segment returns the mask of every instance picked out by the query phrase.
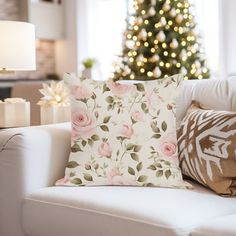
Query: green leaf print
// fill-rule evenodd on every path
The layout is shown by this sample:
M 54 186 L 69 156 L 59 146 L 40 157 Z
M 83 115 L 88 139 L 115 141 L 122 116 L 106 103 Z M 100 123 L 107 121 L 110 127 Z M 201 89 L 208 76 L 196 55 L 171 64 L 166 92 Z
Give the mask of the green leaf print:
M 168 171 L 165 171 L 165 177 L 168 179 L 171 175 L 171 171 L 170 170 L 166 170 Z
M 150 165 L 148 168 L 148 169 L 155 170 L 156 170 L 156 166 L 154 165 Z
M 88 139 L 88 143 L 91 148 L 93 145 L 93 140 L 92 139 Z
M 143 104 L 142 102 L 141 107 L 144 113 L 148 113 L 147 105 L 144 103 Z
M 139 157 L 136 153 L 132 153 L 130 154 L 132 159 L 135 161 L 139 161 Z
M 84 179 L 87 181 L 93 181 L 93 179 L 91 175 L 86 173 L 82 174 L 84 175 Z
M 111 118 L 111 116 L 107 116 L 103 119 L 103 123 L 108 123 Z
M 146 175 L 143 175 L 139 176 L 140 177 L 136 180 L 139 182 L 145 182 L 146 181 L 148 177 Z
M 163 120 L 161 127 L 164 132 L 167 130 L 167 123 L 164 121 Z
M 159 139 L 161 136 L 161 134 L 156 134 L 152 136 L 152 138 Z
M 156 177 L 162 177 L 163 175 L 163 170 L 158 170 L 156 173 Z
M 106 91 L 110 91 L 110 89 L 108 88 L 106 84 L 104 84 L 103 87 L 103 93 L 108 92 Z
M 131 150 L 135 147 L 135 145 L 131 143 L 127 144 L 126 150 L 130 151 Z
M 73 184 L 78 185 L 82 184 L 82 180 L 79 178 L 74 178 L 76 179 L 72 179 L 70 182 Z
M 143 84 L 139 83 L 140 84 L 135 84 L 138 91 L 141 92 L 145 91 L 144 86 Z
M 90 138 L 94 141 L 98 141 L 100 139 L 98 135 L 94 135 Z
M 160 130 L 155 123 L 156 122 L 152 122 L 151 125 L 151 129 L 152 127 L 153 132 L 158 133 L 160 133 Z
M 78 163 L 74 161 L 69 161 L 71 162 L 68 162 L 66 167 L 69 168 L 75 168 L 80 165 Z
M 71 148 L 71 152 L 75 153 L 76 152 L 82 152 L 83 151 L 78 144 L 74 144 Z
M 140 145 L 135 145 L 134 150 L 134 152 L 139 152 L 141 150 L 142 146 Z
M 112 96 L 108 96 L 105 100 L 106 100 L 106 102 L 110 104 L 113 103 L 114 99 Z
M 140 171 L 141 170 L 143 166 L 142 162 L 138 163 L 136 167 L 137 171 Z
M 104 125 L 101 125 L 100 127 L 103 131 L 108 132 L 109 130 L 108 126 Z
M 135 170 L 133 168 L 129 167 L 128 168 L 128 173 L 131 175 L 135 175 Z
M 82 143 L 81 141 L 83 147 L 85 147 L 87 143 L 87 141 L 83 140 L 82 139 Z

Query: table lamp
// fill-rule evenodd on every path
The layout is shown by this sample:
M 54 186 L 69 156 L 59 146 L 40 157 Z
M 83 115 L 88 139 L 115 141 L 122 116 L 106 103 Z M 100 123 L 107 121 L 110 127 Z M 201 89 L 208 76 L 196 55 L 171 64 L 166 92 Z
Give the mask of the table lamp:
M 0 21 L 0 75 L 5 74 L 12 73 L 16 71 L 32 71 L 36 69 L 35 50 L 35 28 L 32 24 L 23 22 L 11 21 Z M 30 126 L 30 103 L 20 98 L 10 98 L 3 101 L 5 102 L 0 101 L 0 128 L 16 127 L 23 126 Z
M 35 28 L 33 24 L 28 23 L 24 22 L 10 21 L 0 21 L 0 73 L 10 73 L 16 71 L 32 71 L 36 69 L 35 56 Z

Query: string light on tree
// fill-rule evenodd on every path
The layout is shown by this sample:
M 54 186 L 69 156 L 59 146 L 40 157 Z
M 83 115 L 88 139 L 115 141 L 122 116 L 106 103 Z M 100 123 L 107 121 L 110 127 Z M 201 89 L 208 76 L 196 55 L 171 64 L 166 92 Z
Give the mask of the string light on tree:
M 159 63 L 160 67 L 164 67 L 164 62 L 162 61 Z
M 133 74 L 131 74 L 130 77 L 131 80 L 134 80 L 135 79 L 135 75 Z
M 123 51 L 120 60 L 121 62 L 119 66 L 114 66 L 114 80 L 125 79 L 135 80 L 156 79 L 179 73 L 184 74 L 184 79 L 202 79 L 209 78 L 210 72 L 206 64 L 204 57 L 204 52 L 196 32 L 196 24 L 192 14 L 193 6 L 186 0 L 134 0 L 134 10 L 127 20 L 127 28 L 124 39 L 123 46 Z
M 162 48 L 165 49 L 167 48 L 167 44 L 165 43 L 166 42 L 162 43 Z

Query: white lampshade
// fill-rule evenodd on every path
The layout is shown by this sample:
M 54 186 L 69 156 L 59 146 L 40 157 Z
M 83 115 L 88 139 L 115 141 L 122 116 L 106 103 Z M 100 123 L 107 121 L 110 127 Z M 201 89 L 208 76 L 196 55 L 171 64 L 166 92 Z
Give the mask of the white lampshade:
M 23 22 L 9 21 L 0 21 L 0 70 L 11 71 L 27 71 L 36 69 L 35 56 L 35 28 L 33 24 Z

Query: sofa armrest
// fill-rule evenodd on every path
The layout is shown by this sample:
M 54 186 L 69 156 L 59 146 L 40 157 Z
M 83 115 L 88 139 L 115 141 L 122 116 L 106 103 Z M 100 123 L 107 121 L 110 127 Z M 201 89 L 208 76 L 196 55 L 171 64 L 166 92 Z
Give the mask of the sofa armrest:
M 9 129 L 0 131 L 0 235 L 8 236 L 19 236 L 21 231 L 20 219 L 22 202 L 23 198 L 37 189 L 53 185 L 57 179 L 63 177 L 66 163 L 68 160 L 70 149 L 70 123 L 64 123 L 62 124 L 43 126 Z M 10 226 L 9 222 L 15 226 L 13 227 Z

